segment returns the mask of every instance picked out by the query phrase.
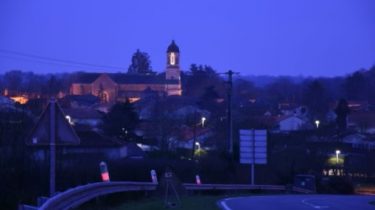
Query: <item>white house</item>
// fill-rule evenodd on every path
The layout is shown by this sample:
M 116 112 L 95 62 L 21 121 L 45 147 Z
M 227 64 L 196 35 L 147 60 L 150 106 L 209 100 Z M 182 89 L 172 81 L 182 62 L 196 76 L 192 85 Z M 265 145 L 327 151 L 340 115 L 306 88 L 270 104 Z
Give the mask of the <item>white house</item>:
M 282 117 L 278 122 L 280 132 L 281 131 L 296 131 L 301 129 L 301 128 L 304 124 L 305 123 L 304 120 L 296 116 L 285 116 L 287 117 Z

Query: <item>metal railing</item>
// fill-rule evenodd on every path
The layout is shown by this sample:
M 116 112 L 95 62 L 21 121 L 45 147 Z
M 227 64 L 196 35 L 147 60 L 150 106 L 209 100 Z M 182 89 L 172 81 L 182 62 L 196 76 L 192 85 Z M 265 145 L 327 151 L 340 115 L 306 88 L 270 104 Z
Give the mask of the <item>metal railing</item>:
M 66 191 L 58 194 L 51 198 L 42 205 L 38 210 L 66 210 L 71 208 L 76 207 L 85 202 L 94 198 L 102 195 L 109 194 L 117 192 L 136 191 L 151 191 L 155 190 L 157 185 L 152 183 L 146 182 L 101 182 L 97 183 L 89 184 L 73 188 Z
M 78 206 L 96 197 L 117 192 L 138 191 L 152 191 L 156 190 L 157 184 L 149 182 L 99 182 L 76 187 L 68 190 L 64 192 L 60 193 L 49 199 L 38 209 L 41 210 L 65 210 L 73 208 Z M 184 183 L 183 185 L 186 190 L 198 191 L 209 190 L 266 190 L 285 191 L 286 187 L 282 185 L 256 185 L 234 184 L 204 184 Z M 310 193 L 312 192 L 301 188 L 293 188 L 293 191 L 304 193 Z
M 282 185 L 255 185 L 235 184 L 199 184 L 201 185 L 187 183 L 182 185 L 187 189 L 185 190 L 271 190 L 282 191 L 286 190 L 286 187 Z

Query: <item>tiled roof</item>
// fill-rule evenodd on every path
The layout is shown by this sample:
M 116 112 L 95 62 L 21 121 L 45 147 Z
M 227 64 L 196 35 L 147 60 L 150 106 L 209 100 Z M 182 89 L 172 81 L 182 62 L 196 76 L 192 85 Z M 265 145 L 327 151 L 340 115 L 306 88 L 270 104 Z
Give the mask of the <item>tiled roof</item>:
M 183 128 L 180 132 L 181 140 L 186 141 L 193 139 L 194 137 L 199 138 L 201 136 L 206 135 L 211 131 L 207 128 L 203 128 L 199 126 L 197 126 L 194 132 L 194 128 L 186 127 Z
M 166 80 L 165 78 L 165 74 L 155 75 L 139 75 L 120 73 L 116 73 L 112 74 L 107 74 L 115 83 L 120 84 L 178 84 L 178 80 Z M 79 75 L 79 76 L 75 81 L 75 83 L 88 84 L 92 83 L 103 73 L 84 73 Z
M 85 95 L 68 95 L 64 97 L 64 100 L 70 101 L 70 102 L 74 101 L 77 102 L 82 105 L 92 105 L 100 102 L 99 98 L 93 95 L 89 94 Z
M 171 43 L 168 47 L 167 50 L 168 54 L 170 52 L 175 52 L 179 53 L 179 51 L 180 53 L 179 48 L 176 44 L 174 40 L 173 39 Z
M 75 81 L 75 83 L 88 84 L 92 83 L 103 73 L 82 73 L 78 75 L 78 77 Z
M 66 108 L 68 109 L 64 109 L 64 113 L 67 115 L 71 116 L 74 119 L 98 119 L 102 118 L 102 116 L 97 110 L 89 108 Z
M 119 84 L 178 84 L 178 81 L 176 80 L 167 80 L 161 75 L 141 75 L 117 74 L 109 74 L 113 81 Z
M 125 145 L 125 143 L 120 141 L 113 138 L 107 137 L 100 134 L 94 131 L 77 131 L 77 134 L 81 141 L 79 146 L 82 147 L 82 146 L 99 147 L 119 147 L 123 145 Z

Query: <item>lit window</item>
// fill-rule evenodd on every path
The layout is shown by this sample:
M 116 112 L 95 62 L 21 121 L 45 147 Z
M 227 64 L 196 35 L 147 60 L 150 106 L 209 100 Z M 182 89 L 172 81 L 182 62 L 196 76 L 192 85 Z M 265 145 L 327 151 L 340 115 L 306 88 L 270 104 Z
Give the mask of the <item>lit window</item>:
M 172 52 L 170 55 L 170 65 L 175 65 L 176 64 L 176 60 L 175 53 Z

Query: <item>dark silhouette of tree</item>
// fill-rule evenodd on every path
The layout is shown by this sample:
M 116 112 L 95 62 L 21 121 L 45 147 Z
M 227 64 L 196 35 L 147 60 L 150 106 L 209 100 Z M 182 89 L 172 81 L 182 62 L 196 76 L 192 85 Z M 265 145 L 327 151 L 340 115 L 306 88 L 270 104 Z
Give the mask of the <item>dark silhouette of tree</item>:
M 185 81 L 183 81 L 184 87 L 183 86 L 184 91 L 184 95 L 192 97 L 198 98 L 203 95 L 206 88 L 206 87 L 213 86 L 219 95 L 222 95 L 225 91 L 225 85 L 222 78 L 220 77 L 212 67 L 204 65 L 205 66 L 201 65 L 192 64 L 190 68 L 190 72 L 187 73 L 189 74 L 184 76 Z
M 309 110 L 311 117 L 314 119 L 324 120 L 327 113 L 329 109 L 329 101 L 328 92 L 318 80 L 314 80 L 307 85 L 303 93 L 303 101 Z
M 27 152 L 27 148 L 25 145 L 25 139 L 29 133 L 33 125 L 33 119 L 24 110 L 18 109 L 6 109 L 2 108 L 0 111 L 0 150 L 2 151 L 0 154 L 0 189 L 2 193 L 0 193 L 0 201 L 2 209 L 16 209 L 17 202 L 26 196 L 22 193 L 26 191 L 30 194 L 32 194 L 29 187 L 37 180 L 28 179 L 33 165 L 30 160 L 31 159 Z M 35 191 L 41 191 L 43 187 L 39 185 Z
M 366 97 L 367 89 L 367 80 L 365 76 L 363 71 L 356 71 L 356 72 L 346 78 L 344 84 L 344 88 L 347 98 L 351 100 L 364 100 L 368 97 Z
M 176 106 L 182 106 L 176 101 L 180 98 L 172 97 L 160 97 L 156 96 L 149 99 L 152 101 L 148 101 L 150 113 L 150 115 L 146 122 L 150 125 L 144 131 L 146 138 L 154 138 L 157 142 L 159 148 L 163 151 L 168 151 L 169 147 L 169 141 L 172 136 L 174 136 L 182 124 L 181 120 L 177 119 L 175 115 L 172 114 L 173 110 L 175 110 Z
M 297 103 L 301 102 L 301 90 L 300 86 L 292 81 L 288 78 L 285 78 L 281 77 L 276 80 L 272 83 L 266 86 L 264 92 L 265 90 L 265 93 L 262 97 L 271 104 L 275 106 L 282 102 Z
M 336 116 L 337 114 L 336 120 L 337 126 L 339 130 L 339 132 L 345 131 L 347 127 L 347 117 L 350 113 L 350 109 L 346 100 L 341 98 L 335 110 Z
M 110 136 L 128 140 L 136 137 L 134 131 L 139 123 L 139 118 L 137 113 L 134 109 L 133 105 L 127 100 L 125 103 L 116 103 L 104 117 L 102 126 L 103 130 L 106 134 Z
M 22 85 L 23 75 L 22 71 L 14 70 L 12 71 L 6 72 L 4 76 L 4 80 L 6 83 L 6 88 L 13 91 L 22 91 Z
M 128 69 L 128 74 L 134 74 L 147 75 L 154 74 L 153 70 L 152 72 L 151 62 L 149 56 L 146 52 L 143 52 L 138 49 L 137 50 L 133 55 L 131 61 L 131 63 Z
M 220 97 L 216 90 L 214 86 L 210 86 L 206 87 L 198 103 L 199 106 L 204 109 L 211 111 L 217 106 L 218 102 L 218 100 Z
M 46 91 L 50 97 L 52 96 L 56 96 L 61 89 L 62 91 L 62 85 L 60 80 L 55 77 L 57 76 L 53 75 L 48 79 L 47 87 L 47 91 Z

